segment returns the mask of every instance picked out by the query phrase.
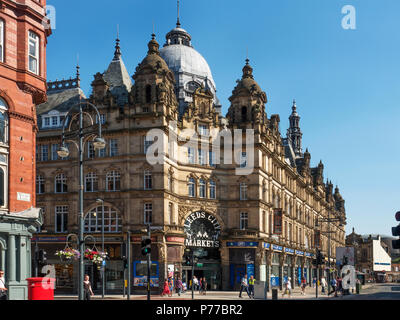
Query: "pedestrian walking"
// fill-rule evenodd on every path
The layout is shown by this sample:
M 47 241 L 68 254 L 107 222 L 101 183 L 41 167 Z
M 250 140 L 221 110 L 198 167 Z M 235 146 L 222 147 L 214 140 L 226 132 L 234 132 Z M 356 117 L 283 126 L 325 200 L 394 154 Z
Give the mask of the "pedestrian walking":
M 242 277 L 241 281 L 241 285 L 240 289 L 239 298 L 242 298 L 242 293 L 244 289 L 250 298 L 250 296 L 248 288 L 248 283 L 247 274 L 246 274 Z
M 199 280 L 199 284 L 198 291 L 199 289 L 199 294 L 201 294 L 202 290 L 202 279 L 200 276 Z
M 205 295 L 206 295 L 207 289 L 207 281 L 205 277 L 203 277 L 202 284 L 202 294 Z
M 178 296 L 180 296 L 182 292 L 183 288 L 183 285 L 181 280 L 180 277 L 178 277 L 176 283 L 176 290 L 178 294 Z
M 305 291 L 307 284 L 305 277 L 302 277 L 301 282 L 301 294 L 304 295 L 305 295 Z
M 331 281 L 331 283 L 332 291 L 327 294 L 329 295 L 333 293 L 335 293 L 335 296 L 337 296 L 336 294 L 336 290 L 337 282 L 335 278 L 334 277 Z
M 173 293 L 173 289 L 174 285 L 173 286 L 173 281 L 172 277 L 169 277 L 168 280 L 169 293 L 168 296 L 171 297 L 172 297 Z
M 249 289 L 249 297 L 254 299 L 254 286 L 255 280 L 253 275 L 251 275 L 249 281 L 248 279 Z
M 285 281 L 284 285 L 285 285 L 284 293 L 283 291 L 282 297 L 284 297 L 286 293 L 287 294 L 288 294 L 290 299 L 292 291 L 291 284 L 291 277 L 287 277 L 289 278 Z
M 84 300 L 90 300 L 91 298 L 94 294 L 92 290 L 91 284 L 89 279 L 89 275 L 86 274 L 84 277 L 84 282 L 83 280 L 84 286 Z
M 162 297 L 164 297 L 164 295 L 168 295 L 169 297 L 170 292 L 169 287 L 168 280 L 165 280 L 164 283 L 163 290 L 161 294 Z
M 5 285 L 4 271 L 2 270 L 0 270 L 0 300 L 7 300 L 7 289 Z
M 194 285 L 193 290 L 197 290 L 198 289 L 199 281 L 195 275 L 193 278 L 193 287 Z
M 337 280 L 337 292 L 336 297 L 338 293 L 340 293 L 342 297 L 343 295 L 343 291 L 342 280 L 338 275 Z
M 325 277 L 322 277 L 321 280 L 321 293 L 325 293 L 326 292 L 326 288 L 327 284 Z
M 313 284 L 313 288 L 317 287 L 316 286 L 316 278 L 314 277 L 312 282 Z

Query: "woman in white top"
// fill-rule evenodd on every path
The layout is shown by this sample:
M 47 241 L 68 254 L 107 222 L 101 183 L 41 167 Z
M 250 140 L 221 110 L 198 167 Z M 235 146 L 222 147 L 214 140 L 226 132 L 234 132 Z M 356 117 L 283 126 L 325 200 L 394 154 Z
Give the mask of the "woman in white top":
M 5 286 L 4 271 L 2 270 L 0 270 L 0 300 L 7 300 L 7 288 Z
M 285 289 L 282 295 L 282 298 L 287 292 L 288 294 L 290 299 L 292 291 L 291 284 L 291 277 L 288 277 L 287 281 L 285 283 Z

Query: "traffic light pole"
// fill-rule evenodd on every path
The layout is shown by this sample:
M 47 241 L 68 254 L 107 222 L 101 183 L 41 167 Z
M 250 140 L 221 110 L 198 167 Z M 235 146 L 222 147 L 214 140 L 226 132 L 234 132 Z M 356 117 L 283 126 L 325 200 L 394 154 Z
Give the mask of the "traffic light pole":
M 318 298 L 318 286 L 319 270 L 319 266 L 318 261 L 319 251 L 317 247 L 316 250 L 316 298 Z
M 151 266 L 151 253 L 147 253 L 147 299 L 149 302 L 150 298 L 150 284 Z M 150 223 L 149 225 L 148 223 L 147 228 L 147 236 L 148 236 L 150 240 L 151 238 Z
M 192 289 L 191 287 L 192 291 L 192 300 L 194 300 L 194 251 L 193 248 L 191 252 L 192 254 L 191 258 L 192 262 Z
M 127 243 L 126 247 L 127 253 L 128 266 L 127 271 L 128 282 L 127 295 L 127 300 L 130 300 L 131 284 L 131 254 L 130 235 L 130 231 L 128 231 L 127 234 Z

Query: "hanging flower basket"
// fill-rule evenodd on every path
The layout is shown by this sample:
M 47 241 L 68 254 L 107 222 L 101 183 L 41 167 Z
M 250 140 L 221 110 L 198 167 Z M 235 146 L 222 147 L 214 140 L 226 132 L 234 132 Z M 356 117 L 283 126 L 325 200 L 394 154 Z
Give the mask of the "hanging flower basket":
M 80 255 L 79 251 L 68 247 L 63 250 L 60 250 L 56 251 L 55 255 L 60 257 L 61 260 L 64 261 L 68 262 L 79 259 Z
M 107 256 L 107 252 L 98 251 L 90 249 L 86 249 L 84 255 L 85 258 L 91 261 L 96 264 L 100 264 L 105 260 Z

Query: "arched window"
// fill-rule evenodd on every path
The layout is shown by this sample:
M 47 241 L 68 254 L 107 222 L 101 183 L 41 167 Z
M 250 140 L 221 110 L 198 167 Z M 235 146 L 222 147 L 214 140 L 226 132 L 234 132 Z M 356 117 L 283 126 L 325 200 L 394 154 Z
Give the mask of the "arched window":
M 146 103 L 151 103 L 151 85 L 146 85 L 145 93 L 146 95 Z
M 64 193 L 68 192 L 67 181 L 67 179 L 65 175 L 63 174 L 58 174 L 55 178 L 55 193 Z
M 209 182 L 209 198 L 212 199 L 216 199 L 216 185 L 215 181 L 211 180 Z
M 93 192 L 98 191 L 98 177 L 96 173 L 95 172 L 91 172 L 85 175 L 85 191 L 88 192 Z
M 195 182 L 194 178 L 189 178 L 188 187 L 188 193 L 189 197 L 195 197 Z
M 243 122 L 247 121 L 247 107 L 245 106 L 244 105 L 241 109 L 241 114 L 242 120 Z
M 106 183 L 107 191 L 119 191 L 120 189 L 120 173 L 117 171 L 111 171 L 107 173 L 106 178 Z
M 205 180 L 201 179 L 200 178 L 199 185 L 199 197 L 201 198 L 205 198 L 206 194 L 206 184 Z
M 3 99 L 0 98 L 0 143 L 7 143 L 8 141 L 8 118 L 7 113 L 8 107 L 6 103 Z
M 103 206 L 100 205 L 94 208 L 87 213 L 84 220 L 84 232 L 102 232 L 103 212 Z M 115 209 L 109 206 L 104 206 L 104 232 L 109 233 L 117 232 L 121 232 L 122 228 L 122 219 L 118 214 Z

